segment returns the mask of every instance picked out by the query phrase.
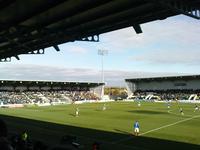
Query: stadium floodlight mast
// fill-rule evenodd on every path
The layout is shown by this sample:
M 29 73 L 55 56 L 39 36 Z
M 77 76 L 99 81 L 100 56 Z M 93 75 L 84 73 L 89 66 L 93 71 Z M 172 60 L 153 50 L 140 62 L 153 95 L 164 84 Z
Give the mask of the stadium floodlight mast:
M 102 71 L 101 69 L 102 72 L 101 73 L 102 83 L 104 83 L 104 56 L 108 54 L 108 50 L 104 49 L 99 49 L 98 51 L 98 55 L 102 56 L 101 59 L 101 65 L 102 69 L 101 67 Z M 104 96 L 104 85 L 102 86 L 101 95 L 101 100 Z

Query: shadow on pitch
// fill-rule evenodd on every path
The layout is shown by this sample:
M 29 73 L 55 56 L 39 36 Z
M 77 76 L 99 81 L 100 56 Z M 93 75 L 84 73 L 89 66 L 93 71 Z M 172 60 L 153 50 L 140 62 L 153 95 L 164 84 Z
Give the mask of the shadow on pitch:
M 76 115 L 72 113 L 69 113 L 70 116 L 76 117 Z
M 128 112 L 140 114 L 168 114 L 168 112 L 163 112 L 151 110 L 131 110 L 133 111 L 128 111 Z
M 102 108 L 98 108 L 96 109 L 94 110 L 96 111 L 103 111 Z
M 131 135 L 131 133 L 129 132 L 117 129 L 113 129 L 116 131 L 123 134 Z
M 28 132 L 29 136 L 33 139 L 40 140 L 47 144 L 51 146 L 59 145 L 61 138 L 65 135 L 70 135 L 77 136 L 79 144 L 83 145 L 82 150 L 88 150 L 92 149 L 92 145 L 95 141 L 100 143 L 100 150 L 112 150 L 110 149 L 119 150 L 161 150 L 159 149 L 166 150 L 172 149 L 191 150 L 200 150 L 200 145 L 191 144 L 166 140 L 140 136 L 138 137 L 130 136 L 130 133 L 116 129 L 114 130 L 119 133 L 98 130 L 73 126 L 60 124 L 49 122 L 42 121 L 23 118 L 4 115 L 0 115 L 0 118 L 4 120 L 7 124 L 10 134 L 15 133 L 20 133 L 25 130 Z M 67 124 L 67 119 L 65 123 Z

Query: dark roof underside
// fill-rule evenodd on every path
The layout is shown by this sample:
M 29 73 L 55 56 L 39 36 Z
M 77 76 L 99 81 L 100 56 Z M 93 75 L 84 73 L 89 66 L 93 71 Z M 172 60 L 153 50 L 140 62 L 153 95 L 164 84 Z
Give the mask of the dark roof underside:
M 200 79 L 200 75 L 189 75 L 187 76 L 174 76 L 160 77 L 145 78 L 137 78 L 129 79 L 125 79 L 126 82 L 139 82 L 144 81 L 144 82 L 148 81 L 146 82 L 151 81 L 167 81 L 165 80 L 169 81 L 182 80 L 189 80 Z
M 5 80 L 0 80 L 0 91 L 10 91 L 7 87 L 11 87 L 11 91 L 18 91 L 15 89 L 18 87 L 25 87 L 25 90 L 28 91 L 33 91 L 37 90 L 41 91 L 46 89 L 45 88 L 50 91 L 60 91 L 58 90 L 67 91 L 87 91 L 91 88 L 96 88 L 96 87 L 104 85 L 103 83 L 84 82 L 64 82 L 46 81 L 23 81 Z M 37 89 L 32 89 L 31 87 L 35 87 Z
M 52 46 L 57 50 L 60 50 L 56 45 L 77 40 L 84 40 L 88 41 L 87 37 L 96 35 L 95 39 L 92 38 L 92 41 L 98 41 L 98 35 L 107 32 L 131 26 L 133 26 L 136 32 L 140 32 L 140 24 L 169 17 L 180 14 L 185 14 L 189 16 L 200 16 L 198 13 L 194 14 L 189 14 L 190 9 L 196 10 L 200 8 L 200 4 L 199 0 L 0 0 L 0 60 L 14 56 L 18 59 L 18 54 L 34 54 L 34 51 L 38 51 L 35 53 L 43 53 L 43 49 Z M 190 8 L 187 11 L 183 8 Z

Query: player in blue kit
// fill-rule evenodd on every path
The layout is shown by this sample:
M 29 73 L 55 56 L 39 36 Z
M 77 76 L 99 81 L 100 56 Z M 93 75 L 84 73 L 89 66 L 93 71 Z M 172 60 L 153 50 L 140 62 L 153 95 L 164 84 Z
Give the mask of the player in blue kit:
M 139 122 L 137 120 L 134 124 L 134 135 L 137 136 L 139 135 Z

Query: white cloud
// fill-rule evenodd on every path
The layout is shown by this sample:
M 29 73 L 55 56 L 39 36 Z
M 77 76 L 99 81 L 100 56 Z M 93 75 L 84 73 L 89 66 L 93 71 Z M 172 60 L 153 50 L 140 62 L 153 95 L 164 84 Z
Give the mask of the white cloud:
M 183 47 L 188 50 L 192 51 L 191 47 L 197 47 L 199 44 L 200 32 L 200 28 L 198 28 L 200 24 L 199 20 L 197 20 L 184 16 L 180 16 L 176 17 L 172 17 L 165 20 L 161 20 L 148 23 L 140 25 L 142 26 L 143 32 L 142 34 L 136 34 L 133 28 L 131 27 L 120 30 L 115 31 L 102 35 L 102 44 L 110 50 L 114 50 L 123 51 L 129 49 L 135 50 L 139 50 L 143 48 L 147 49 L 147 48 L 152 46 L 153 45 L 161 46 L 165 46 L 169 45 L 174 46 L 178 49 L 178 47 L 182 48 Z
M 157 64 L 176 64 L 193 65 L 200 65 L 200 51 L 195 49 L 190 49 L 192 50 L 181 48 L 183 49 L 159 49 L 152 51 L 147 52 L 144 54 L 140 54 L 136 56 L 132 56 L 131 59 L 135 61 L 145 62 Z
M 35 65 L 23 65 L 8 64 L 4 65 L 1 65 L 0 68 L 1 72 L 0 77 L 1 79 L 18 80 L 30 80 L 59 81 L 70 81 L 89 82 L 101 82 L 101 72 L 98 70 L 93 69 L 73 68 L 62 68 L 49 66 Z M 108 86 L 125 86 L 125 84 L 124 79 L 129 78 L 144 77 L 163 76 L 167 75 L 171 75 L 173 73 L 164 73 L 144 72 L 123 71 L 119 70 L 105 70 L 105 82 L 106 82 Z
M 200 36 L 200 28 L 198 28 L 200 24 L 199 20 L 197 20 L 184 16 L 179 16 L 177 17 L 173 17 L 165 20 L 161 20 L 148 23 L 142 25 L 143 33 L 138 35 L 135 32 L 133 28 L 128 28 L 108 33 L 103 36 L 103 40 L 104 44 L 109 50 L 118 51 L 133 50 L 132 55 L 130 52 L 131 61 L 138 61 L 144 63 L 164 64 L 168 63 L 169 64 L 192 65 L 199 65 L 200 63 L 200 48 L 199 42 Z

